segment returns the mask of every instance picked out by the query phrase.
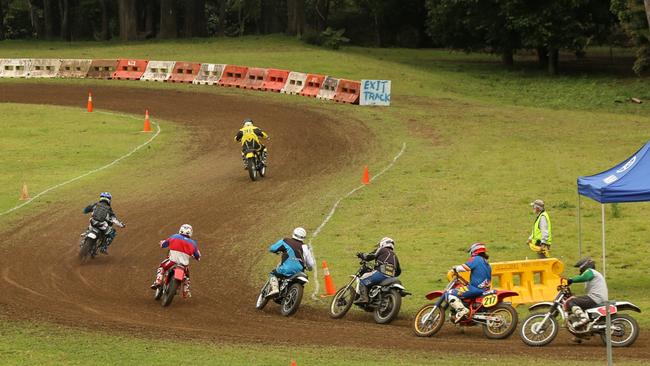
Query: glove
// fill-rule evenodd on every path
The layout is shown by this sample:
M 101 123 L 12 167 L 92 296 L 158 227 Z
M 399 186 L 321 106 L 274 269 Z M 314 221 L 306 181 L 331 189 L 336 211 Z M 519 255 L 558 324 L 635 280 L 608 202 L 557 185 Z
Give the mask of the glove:
M 357 258 L 364 260 L 365 260 L 365 254 L 361 252 L 359 252 L 356 254 Z
M 567 285 L 571 285 L 573 282 L 573 280 L 569 278 L 570 279 L 566 279 L 567 283 Z

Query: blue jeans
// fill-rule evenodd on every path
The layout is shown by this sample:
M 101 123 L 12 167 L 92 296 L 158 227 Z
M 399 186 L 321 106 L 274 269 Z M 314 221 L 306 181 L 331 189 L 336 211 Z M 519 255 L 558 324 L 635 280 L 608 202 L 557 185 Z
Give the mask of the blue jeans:
M 461 288 L 451 289 L 450 294 L 454 295 L 460 298 L 461 299 L 470 299 L 474 298 L 479 297 L 484 293 L 484 290 L 480 288 L 468 285 L 466 291 Z
M 362 285 L 366 286 L 367 287 L 377 284 L 390 277 L 379 271 L 373 271 L 370 276 L 364 278 L 360 281 Z

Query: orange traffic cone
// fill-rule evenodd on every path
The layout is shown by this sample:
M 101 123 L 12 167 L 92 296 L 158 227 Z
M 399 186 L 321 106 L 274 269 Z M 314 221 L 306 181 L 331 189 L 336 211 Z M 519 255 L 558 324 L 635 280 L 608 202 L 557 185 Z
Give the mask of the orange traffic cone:
M 297 364 L 295 360 L 293 360 L 292 359 L 291 364 L 290 366 L 297 366 Z
M 324 275 L 325 284 L 326 290 L 326 295 L 323 295 L 322 297 L 335 295 L 336 291 L 335 286 L 331 277 L 326 261 L 323 261 L 322 264 Z
M 20 200 L 25 201 L 23 200 L 28 200 L 30 199 L 26 183 L 23 183 L 19 199 Z
M 367 165 L 366 167 L 364 167 L 363 175 L 361 180 L 362 184 L 368 185 L 370 182 L 370 180 L 369 173 Z
M 145 111 L 145 116 L 143 132 L 152 132 L 148 109 L 146 110 Z
M 87 107 L 87 111 L 89 112 L 93 112 L 93 107 L 92 94 L 89 90 L 88 96 Z

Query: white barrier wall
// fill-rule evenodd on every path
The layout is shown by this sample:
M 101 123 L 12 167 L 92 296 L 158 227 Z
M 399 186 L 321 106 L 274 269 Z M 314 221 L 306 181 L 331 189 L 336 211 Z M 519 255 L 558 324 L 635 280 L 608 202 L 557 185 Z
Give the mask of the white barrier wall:
M 327 76 L 322 85 L 318 93 L 317 98 L 321 99 L 332 100 L 336 93 L 338 87 L 339 79 Z
M 31 61 L 30 59 L 0 59 L 0 77 L 22 78 L 28 76 L 29 69 Z
M 170 78 L 175 65 L 175 61 L 150 61 L 147 65 L 146 69 L 140 80 L 149 81 L 158 81 L 162 82 L 166 81 Z
M 217 84 L 221 77 L 223 73 L 226 66 L 225 64 L 215 64 L 203 63 L 196 78 L 193 80 L 193 84 L 212 85 Z
M 307 75 L 308 74 L 296 72 L 290 72 L 285 85 L 281 90 L 281 93 L 290 94 L 296 95 L 300 93 L 305 86 Z
M 93 60 L 87 59 L 60 59 L 61 63 L 57 77 L 68 78 L 85 78 L 89 71 L 92 61 Z
M 29 69 L 27 77 L 34 78 L 52 78 L 57 76 L 61 63 L 60 59 L 32 59 L 30 63 Z

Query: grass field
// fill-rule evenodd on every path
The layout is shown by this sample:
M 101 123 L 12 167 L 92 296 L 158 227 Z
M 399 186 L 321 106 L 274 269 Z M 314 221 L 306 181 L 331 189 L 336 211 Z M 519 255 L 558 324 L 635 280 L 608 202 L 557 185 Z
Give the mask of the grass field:
M 528 203 L 539 197 L 545 200 L 553 222 L 554 254 L 570 264 L 577 259 L 576 177 L 597 173 L 625 159 L 650 138 L 650 80 L 616 76 L 573 73 L 553 78 L 529 69 L 502 70 L 494 56 L 431 50 L 373 49 L 350 47 L 338 52 L 303 45 L 297 41 L 279 37 L 250 37 L 243 39 L 122 44 L 14 42 L 0 42 L 3 57 L 129 57 L 243 64 L 329 74 L 353 79 L 374 78 L 393 79 L 393 106 L 386 108 L 360 108 L 281 95 L 263 95 L 276 101 L 297 104 L 363 123 L 373 130 L 374 138 L 364 155 L 351 157 L 359 166 L 358 172 L 343 171 L 322 182 L 322 190 L 296 203 L 295 217 L 280 218 L 282 224 L 264 234 L 260 241 L 269 241 L 300 217 L 310 231 L 316 228 L 336 199 L 358 185 L 363 165 L 369 165 L 372 175 L 384 167 L 406 142 L 406 152 L 393 169 L 342 203 L 332 220 L 313 244 L 319 259 L 327 259 L 336 284 L 341 285 L 356 268 L 355 252 L 370 249 L 382 236 L 389 235 L 397 241 L 397 252 L 404 268 L 403 282 L 415 296 L 405 299 L 403 310 L 408 314 L 424 303 L 423 293 L 443 286 L 443 275 L 450 266 L 466 260 L 466 248 L 474 241 L 487 241 L 493 261 L 523 259 L 533 254 L 524 245 L 534 218 Z M 648 265 L 644 250 L 648 243 L 647 203 L 619 205 L 615 216 L 608 207 L 608 280 L 611 296 L 631 300 L 646 310 L 650 309 Z M 586 253 L 600 258 L 600 207 L 595 203 L 583 198 L 583 237 Z M 14 327 L 12 339 L 36 342 L 35 360 L 48 350 L 40 332 L 29 327 L 24 332 Z M 220 352 L 259 356 L 262 352 L 212 345 L 195 357 L 207 357 Z M 124 341 L 118 349 L 144 359 L 149 341 Z M 80 334 L 72 331 L 57 341 L 62 350 Z M 189 89 L 198 87 L 129 83 L 133 86 Z M 248 95 L 244 92 L 203 87 L 206 92 Z M 644 104 L 632 104 L 625 101 L 633 96 L 647 100 Z M 229 364 L 245 363 L 248 356 L 234 356 Z M 269 358 L 269 364 L 288 364 L 286 359 Z M 17 352 L 9 359 L 17 363 L 26 353 Z M 306 353 L 310 364 L 326 363 Z M 497 361 L 502 364 L 522 362 L 515 358 Z M 645 317 L 636 316 L 646 329 L 650 323 Z M 262 263 L 270 267 L 275 259 L 270 257 Z M 413 364 L 424 363 L 425 359 L 413 358 Z M 112 363 L 110 357 L 98 363 Z M 75 364 L 76 358 L 62 361 Z M 258 279 L 267 272 L 261 268 Z M 77 357 L 63 352 L 62 357 Z M 91 346 L 81 348 L 89 353 Z

